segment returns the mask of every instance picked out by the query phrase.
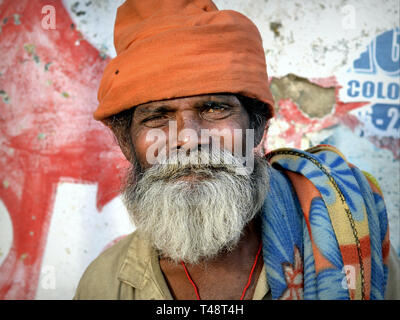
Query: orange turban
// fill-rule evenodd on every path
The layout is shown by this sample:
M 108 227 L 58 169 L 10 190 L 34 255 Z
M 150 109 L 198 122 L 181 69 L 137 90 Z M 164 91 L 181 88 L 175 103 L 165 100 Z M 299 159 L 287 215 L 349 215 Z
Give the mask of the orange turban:
M 269 88 L 264 51 L 260 34 L 255 25 L 245 16 L 237 12 L 229 10 L 219 11 L 211 0 L 127 0 L 117 11 L 114 33 L 114 44 L 118 55 L 110 61 L 105 69 L 98 93 L 99 106 L 94 114 L 94 119 L 101 120 L 125 110 L 144 103 L 174 98 L 215 93 L 230 93 L 239 94 L 265 102 L 273 113 L 273 99 Z

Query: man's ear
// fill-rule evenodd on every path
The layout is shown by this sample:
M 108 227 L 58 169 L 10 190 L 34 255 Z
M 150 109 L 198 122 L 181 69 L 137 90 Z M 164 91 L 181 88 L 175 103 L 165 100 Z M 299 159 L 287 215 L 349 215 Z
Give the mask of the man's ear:
M 133 146 L 131 140 L 131 138 L 126 137 L 124 138 L 120 136 L 117 136 L 116 132 L 113 131 L 111 127 L 110 129 L 112 133 L 113 137 L 113 138 L 120 148 L 123 154 L 128 161 L 132 163 L 133 159 Z
M 127 160 L 131 163 L 133 163 L 134 158 L 133 160 L 134 155 L 132 143 L 131 143 L 127 141 L 118 141 L 118 144 L 122 152 L 126 159 Z
M 257 127 L 254 132 L 254 144 L 256 148 L 261 142 L 263 138 L 267 133 L 269 126 L 269 120 L 265 120 L 262 124 Z
M 269 120 L 267 120 L 265 126 L 260 126 L 262 136 L 260 140 L 261 140 L 256 146 L 254 150 L 259 156 L 264 157 L 267 152 L 267 138 L 269 126 Z
M 114 140 L 119 146 L 122 152 L 127 160 L 132 163 L 133 157 L 133 146 L 130 134 L 132 120 L 134 109 L 129 109 L 111 117 L 107 118 L 102 121 L 108 128 L 110 130 Z
M 133 157 L 132 153 L 129 147 L 125 146 L 124 144 L 118 143 L 122 152 L 127 160 L 131 163 L 133 162 L 132 156 Z

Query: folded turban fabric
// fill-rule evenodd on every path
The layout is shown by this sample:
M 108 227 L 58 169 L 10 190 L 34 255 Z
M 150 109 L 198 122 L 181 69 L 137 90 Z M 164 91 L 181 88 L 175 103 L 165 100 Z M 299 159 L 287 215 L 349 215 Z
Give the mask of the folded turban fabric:
M 264 50 L 260 34 L 256 26 L 245 16 L 237 12 L 229 10 L 219 10 L 211 0 L 127 0 L 117 11 L 114 33 L 114 44 L 118 55 L 106 66 L 98 93 L 99 106 L 94 114 L 94 119 L 101 120 L 138 105 L 154 101 L 205 94 L 226 93 L 240 94 L 266 103 L 272 114 L 274 102 L 269 87 Z

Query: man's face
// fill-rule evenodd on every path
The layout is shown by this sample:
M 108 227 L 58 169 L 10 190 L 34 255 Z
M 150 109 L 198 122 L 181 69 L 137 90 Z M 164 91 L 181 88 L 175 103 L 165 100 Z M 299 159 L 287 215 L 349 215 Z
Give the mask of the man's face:
M 149 148 L 155 149 L 155 157 L 164 146 L 167 151 L 165 156 L 169 156 L 169 151 L 183 148 L 187 150 L 197 150 L 199 146 L 209 145 L 211 140 L 207 135 L 201 133 L 209 130 L 214 136 L 220 132 L 220 146 L 232 153 L 239 152 L 244 155 L 246 144 L 245 146 L 246 129 L 249 129 L 249 117 L 245 109 L 235 95 L 207 95 L 179 98 L 168 100 L 146 103 L 135 108 L 130 132 L 135 153 L 136 161 L 144 171 L 153 164 L 149 160 Z M 163 130 L 166 139 L 159 139 L 158 145 L 154 148 L 155 140 L 147 138 L 156 130 Z M 241 131 L 242 135 L 234 134 Z M 235 150 L 241 148 L 242 152 Z
M 194 263 L 215 257 L 222 250 L 231 250 L 237 245 L 244 227 L 254 218 L 262 206 L 268 183 L 268 173 L 266 160 L 256 156 L 251 171 L 243 170 L 248 163 L 248 149 L 253 154 L 252 148 L 255 142 L 244 138 L 255 136 L 248 132 L 250 124 L 248 113 L 234 95 L 204 95 L 147 103 L 137 107 L 132 118 L 131 134 L 134 150 L 133 164 L 124 189 L 124 202 L 137 228 L 147 235 L 153 246 L 159 250 L 162 255 L 176 261 Z M 152 157 L 157 157 L 164 150 L 165 154 L 154 163 Z

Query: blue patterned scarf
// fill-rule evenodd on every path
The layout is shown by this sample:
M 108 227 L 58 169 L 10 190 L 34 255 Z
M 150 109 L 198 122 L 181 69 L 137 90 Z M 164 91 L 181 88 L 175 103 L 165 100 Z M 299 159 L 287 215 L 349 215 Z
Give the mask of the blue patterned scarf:
M 262 209 L 262 230 L 263 254 L 267 272 L 267 281 L 274 299 L 383 299 L 386 286 L 388 256 L 390 248 L 387 215 L 381 192 L 373 178 L 346 162 L 345 158 L 334 147 L 323 145 L 304 151 L 293 149 L 278 149 L 267 155 L 271 168 L 270 187 Z

